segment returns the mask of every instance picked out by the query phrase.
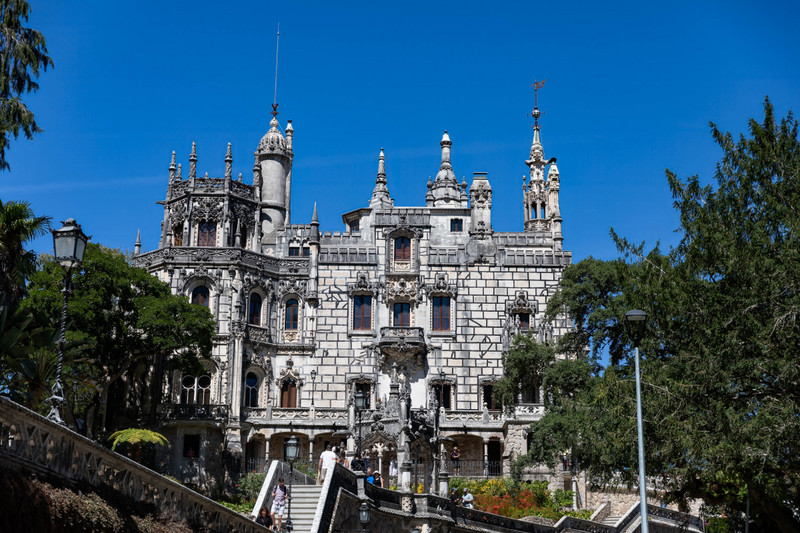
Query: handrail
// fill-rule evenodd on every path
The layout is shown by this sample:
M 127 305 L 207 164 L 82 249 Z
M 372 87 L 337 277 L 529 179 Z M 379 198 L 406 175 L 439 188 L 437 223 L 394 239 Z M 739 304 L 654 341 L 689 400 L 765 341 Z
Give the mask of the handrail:
M 95 442 L 51 421 L 5 397 L 0 396 L 0 459 L 11 467 L 52 476 L 70 485 L 87 484 L 98 489 L 110 490 L 132 499 L 172 513 L 193 525 L 202 525 L 214 532 L 236 531 L 242 533 L 265 531 L 263 527 L 241 515 L 123 456 L 101 446 Z

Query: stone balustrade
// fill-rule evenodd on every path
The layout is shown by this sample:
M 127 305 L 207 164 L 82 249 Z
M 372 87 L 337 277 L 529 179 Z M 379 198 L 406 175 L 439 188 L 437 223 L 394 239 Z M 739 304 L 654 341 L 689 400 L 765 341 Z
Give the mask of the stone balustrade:
M 266 530 L 247 518 L 155 472 L 33 412 L 0 395 L 0 461 L 8 468 L 58 479 L 70 486 L 88 485 L 97 489 L 112 490 L 134 501 L 150 504 L 155 508 L 168 512 L 193 525 L 203 525 L 210 531 L 224 533 L 252 533 Z

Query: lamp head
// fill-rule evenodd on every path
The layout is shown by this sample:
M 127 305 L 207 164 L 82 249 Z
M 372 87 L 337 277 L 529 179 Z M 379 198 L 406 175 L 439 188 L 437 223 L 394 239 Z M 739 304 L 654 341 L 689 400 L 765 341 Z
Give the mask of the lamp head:
M 299 453 L 299 442 L 295 435 L 291 435 L 289 439 L 286 441 L 285 446 L 286 459 L 290 462 L 297 460 Z
M 354 401 L 356 409 L 363 409 L 365 406 L 365 402 L 366 398 L 362 391 L 361 390 L 357 390 L 354 396 Z
M 366 525 L 370 520 L 370 509 L 366 502 L 362 502 L 362 503 L 359 509 L 359 519 L 362 525 Z
M 646 329 L 647 313 L 641 310 L 632 310 L 625 313 L 624 322 L 626 331 L 634 345 L 634 346 L 638 347 L 644 335 Z
M 57 230 L 53 230 L 54 250 L 54 258 L 66 271 L 80 266 L 82 262 L 87 242 L 89 238 L 83 232 L 80 226 L 72 217 L 63 222 L 63 226 Z

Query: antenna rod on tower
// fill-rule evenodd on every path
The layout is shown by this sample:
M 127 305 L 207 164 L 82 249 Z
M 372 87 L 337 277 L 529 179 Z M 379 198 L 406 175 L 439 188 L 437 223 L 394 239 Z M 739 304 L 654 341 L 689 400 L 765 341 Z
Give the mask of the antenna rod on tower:
M 278 28 L 276 40 L 276 51 L 275 74 L 275 85 L 274 89 L 273 110 L 273 114 L 276 114 L 277 108 L 277 93 L 278 71 L 278 63 L 279 41 L 280 32 L 279 29 L 279 22 L 278 24 Z

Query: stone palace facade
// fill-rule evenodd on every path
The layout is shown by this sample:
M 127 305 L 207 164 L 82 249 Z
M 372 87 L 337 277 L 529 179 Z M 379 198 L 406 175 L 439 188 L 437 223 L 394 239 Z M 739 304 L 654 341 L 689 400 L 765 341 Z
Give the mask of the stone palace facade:
M 515 333 L 526 332 L 546 339 L 562 335 L 567 322 L 543 323 L 544 309 L 572 255 L 564 250 L 559 203 L 559 173 L 554 160 L 545 159 L 537 121 L 527 159 L 520 158 L 530 171 L 520 199 L 524 219 L 519 232 L 494 232 L 492 225 L 492 188 L 487 173 L 475 172 L 471 184 L 457 181 L 450 160 L 452 142 L 446 131 L 440 143 L 439 169 L 419 207 L 396 207 L 390 194 L 384 152 L 380 152 L 374 188 L 366 206 L 342 215 L 345 231 L 321 232 L 316 205 L 307 207 L 310 223 L 294 224 L 290 213 L 294 131 L 290 120 L 282 131 L 275 109 L 269 130 L 257 144 L 251 185 L 233 177 L 230 144 L 222 178 L 198 176 L 196 147 L 192 146 L 187 177 L 172 155 L 159 248 L 143 254 L 138 240 L 133 264 L 146 268 L 178 293 L 211 310 L 218 324 L 212 353 L 202 375 L 188 375 L 154 366 L 140 371 L 141 379 L 152 379 L 159 391 L 152 397 L 159 429 L 172 444 L 166 466 L 180 480 L 207 488 L 227 469 L 255 470 L 284 455 L 284 444 L 292 434 L 300 440 L 302 457 L 314 462 L 327 443 L 345 447 L 351 455 L 360 442 L 373 467 L 381 469 L 386 480 L 410 471 L 429 489 L 438 468 L 453 475 L 493 476 L 507 473 L 512 459 L 526 451 L 527 427 L 544 412 L 538 390 L 523 391 L 520 405 L 506 410 L 492 400 L 492 386 L 503 374 L 502 355 Z M 462 450 L 458 468 L 446 459 L 455 444 Z M 358 392 L 365 396 L 365 408 L 356 411 L 353 399 Z

